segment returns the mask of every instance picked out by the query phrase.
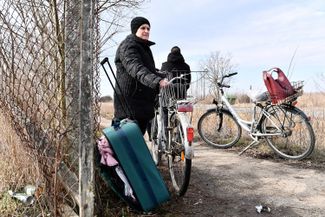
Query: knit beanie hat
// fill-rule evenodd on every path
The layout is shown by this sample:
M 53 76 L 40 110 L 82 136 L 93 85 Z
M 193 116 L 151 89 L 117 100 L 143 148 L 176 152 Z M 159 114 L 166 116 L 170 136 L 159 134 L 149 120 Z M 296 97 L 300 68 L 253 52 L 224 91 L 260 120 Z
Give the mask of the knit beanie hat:
M 144 24 L 148 24 L 150 27 L 150 23 L 146 18 L 142 17 L 136 17 L 132 19 L 131 24 L 131 30 L 132 34 L 135 34 L 140 26 Z
M 172 46 L 171 53 L 181 53 L 181 51 L 179 47 L 178 46 L 174 46 L 173 48 Z

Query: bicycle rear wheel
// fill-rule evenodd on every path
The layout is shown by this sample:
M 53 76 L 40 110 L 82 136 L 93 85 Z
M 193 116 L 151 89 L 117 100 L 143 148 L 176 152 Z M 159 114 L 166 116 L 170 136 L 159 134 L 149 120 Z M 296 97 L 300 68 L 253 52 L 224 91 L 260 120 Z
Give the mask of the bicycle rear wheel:
M 198 122 L 198 132 L 201 138 L 208 144 L 215 147 L 220 148 L 229 148 L 238 142 L 241 136 L 241 128 L 237 121 L 234 118 L 229 111 L 225 110 L 220 110 L 212 109 L 214 110 L 209 110 L 201 116 Z
M 171 119 L 171 126 L 170 137 L 167 149 L 168 149 L 168 166 L 172 183 L 175 190 L 178 196 L 183 196 L 186 192 L 189 184 L 191 172 L 191 168 L 192 160 L 185 158 L 185 149 L 184 145 L 187 138 L 184 132 L 179 118 L 175 114 Z
M 283 105 L 277 106 L 270 106 L 267 111 L 271 116 L 263 120 L 261 124 L 261 129 L 263 133 L 274 134 L 279 134 L 272 136 L 266 136 L 265 138 L 269 146 L 281 157 L 288 159 L 300 160 L 306 158 L 313 152 L 315 144 L 315 137 L 313 129 L 306 115 L 302 111 L 295 107 L 291 106 Z
M 158 130 L 160 130 L 158 127 L 158 120 L 159 116 L 156 112 L 156 114 L 152 120 L 151 125 L 151 133 L 150 137 L 151 139 L 151 143 L 150 152 L 155 163 L 158 166 L 161 161 L 162 156 L 161 147 L 161 142 L 159 137 L 158 139 Z

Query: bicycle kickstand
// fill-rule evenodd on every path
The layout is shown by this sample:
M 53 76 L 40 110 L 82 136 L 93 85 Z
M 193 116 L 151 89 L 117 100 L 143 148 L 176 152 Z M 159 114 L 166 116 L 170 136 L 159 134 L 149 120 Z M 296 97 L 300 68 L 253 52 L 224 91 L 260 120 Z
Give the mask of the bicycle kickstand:
M 243 149 L 239 154 L 239 156 L 243 154 L 245 152 L 250 148 L 259 144 L 261 142 L 257 140 L 253 140 L 250 144 Z

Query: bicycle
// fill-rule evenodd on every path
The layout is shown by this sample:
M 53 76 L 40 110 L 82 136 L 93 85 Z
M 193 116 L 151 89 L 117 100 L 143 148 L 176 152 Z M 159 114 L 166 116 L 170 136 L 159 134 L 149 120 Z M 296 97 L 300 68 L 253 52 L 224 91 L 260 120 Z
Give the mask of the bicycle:
M 251 121 L 241 119 L 226 97 L 224 92 L 224 88 L 230 88 L 230 85 L 224 84 L 224 79 L 235 75 L 238 73 L 231 73 L 223 76 L 217 83 L 221 100 L 212 100 L 216 107 L 208 110 L 201 116 L 198 122 L 198 132 L 201 138 L 208 144 L 214 147 L 221 148 L 229 148 L 236 144 L 239 140 L 243 130 L 247 131 L 253 141 L 240 152 L 239 155 L 243 154 L 246 150 L 260 143 L 264 139 L 272 150 L 279 156 L 286 159 L 300 160 L 306 158 L 313 152 L 315 145 L 315 135 L 309 119 L 304 112 L 295 106 L 298 97 L 302 95 L 303 82 L 297 82 L 292 84 L 296 93 L 290 96 L 276 104 L 272 103 L 270 96 L 267 92 L 255 97 Z M 266 72 L 272 72 L 273 68 Z
M 190 180 L 193 151 L 192 145 L 194 134 L 194 130 L 191 124 L 191 119 L 187 114 L 193 111 L 193 106 L 186 98 L 180 100 L 178 99 L 182 92 L 186 95 L 185 85 L 179 84 L 173 84 L 173 81 L 177 79 L 183 79 L 184 75 L 174 78 L 169 81 L 169 85 L 160 89 L 158 96 L 159 105 L 155 111 L 155 115 L 152 121 L 151 128 L 151 146 L 150 150 L 153 158 L 156 164 L 157 165 L 161 164 L 163 155 L 165 156 L 168 162 L 168 169 L 173 186 L 178 196 L 182 196 L 186 193 Z M 179 92 L 174 91 L 176 86 L 176 88 Z

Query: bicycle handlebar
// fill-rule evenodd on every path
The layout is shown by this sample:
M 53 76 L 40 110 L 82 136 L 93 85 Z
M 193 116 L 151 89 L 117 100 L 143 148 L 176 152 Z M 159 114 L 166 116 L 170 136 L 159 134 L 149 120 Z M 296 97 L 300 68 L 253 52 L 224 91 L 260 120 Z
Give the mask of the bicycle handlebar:
M 218 83 L 220 87 L 230 88 L 230 85 L 226 85 L 224 84 Z
M 221 87 L 230 88 L 230 85 L 227 85 L 223 84 L 223 80 L 226 78 L 231 77 L 238 74 L 238 72 L 233 72 L 235 73 L 230 73 L 222 76 L 222 77 L 218 83 L 218 86 Z
M 233 72 L 235 73 L 231 73 L 224 76 L 225 77 L 230 77 L 238 74 L 238 72 Z
M 187 80 L 187 78 L 182 78 L 187 75 L 185 74 L 180 75 L 182 76 L 175 77 L 168 81 L 169 84 L 171 84 L 174 80 L 181 79 Z

